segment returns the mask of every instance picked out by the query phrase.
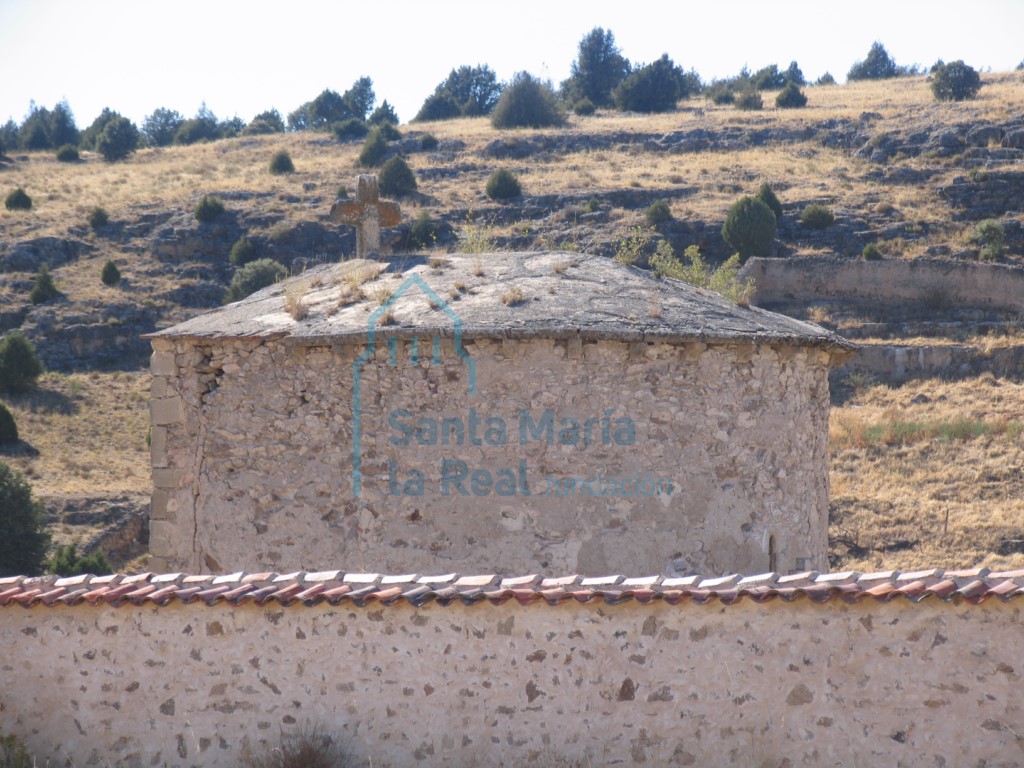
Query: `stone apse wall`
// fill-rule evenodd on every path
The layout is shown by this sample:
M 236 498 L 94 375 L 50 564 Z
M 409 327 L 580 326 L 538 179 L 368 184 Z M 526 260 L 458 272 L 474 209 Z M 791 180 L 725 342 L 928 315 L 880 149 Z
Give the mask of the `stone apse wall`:
M 742 273 L 754 277 L 757 290 L 754 301 L 759 305 L 818 300 L 851 300 L 871 303 L 904 301 L 974 307 L 999 311 L 1024 312 L 1024 269 L 1010 266 L 928 259 L 869 261 L 815 257 L 778 259 L 750 258 Z
M 430 339 L 383 344 L 359 370 L 360 423 L 354 424 L 354 367 L 363 346 L 285 346 L 276 342 L 232 341 L 202 345 L 155 339 L 153 360 L 152 442 L 154 487 L 151 533 L 154 568 L 198 571 L 315 569 L 328 562 L 356 570 L 406 572 L 518 572 L 747 573 L 826 567 L 828 352 L 813 349 L 741 345 L 489 340 L 465 341 L 476 374 L 473 393 L 468 359 L 456 354 L 450 339 L 432 351 Z M 355 458 L 359 458 L 359 495 L 354 489 Z
M 342 736 L 355 766 L 677 765 L 1016 766 L 1024 760 L 1019 601 L 970 604 L 938 600 L 845 603 L 835 598 L 820 605 L 810 600 L 695 604 L 516 603 L 341 606 L 191 604 L 0 608 L 2 731 L 23 737 L 40 765 L 152 766 L 235 766 L 244 754 L 278 742 L 281 731 L 315 722 Z

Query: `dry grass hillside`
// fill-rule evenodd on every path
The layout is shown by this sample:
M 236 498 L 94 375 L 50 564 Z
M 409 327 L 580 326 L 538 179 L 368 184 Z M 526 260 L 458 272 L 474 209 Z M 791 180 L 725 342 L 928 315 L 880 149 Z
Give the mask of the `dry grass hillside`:
M 978 258 L 972 233 L 981 216 L 1000 218 L 1007 232 L 1003 263 L 1024 263 L 1024 204 L 1011 198 L 1023 173 L 1020 149 L 1000 146 L 1000 139 L 968 140 L 978 125 L 1024 131 L 1024 81 L 1019 73 L 985 75 L 979 98 L 965 103 L 936 103 L 923 78 L 808 88 L 806 109 L 745 112 L 699 99 L 682 102 L 676 112 L 652 116 L 599 112 L 550 130 L 497 131 L 483 118 L 401 126 L 403 138 L 395 143 L 418 178 L 418 193 L 402 200 L 404 225 L 390 234 L 390 247 L 401 249 L 412 221 L 424 214 L 437 224 L 436 251 L 493 247 L 529 250 L 559 247 L 611 255 L 638 234 L 648 249 L 667 238 L 678 251 L 697 243 L 714 262 L 730 254 L 719 233 L 728 205 L 769 181 L 783 205 L 775 255 L 834 253 L 854 259 L 867 243 L 875 243 L 887 258 Z M 340 143 L 326 134 L 302 133 L 242 138 L 186 147 L 140 150 L 125 162 L 109 164 L 88 153 L 76 164 L 58 163 L 50 152 L 15 154 L 0 163 L 0 193 L 21 185 L 35 201 L 31 212 L 0 211 L 0 331 L 20 328 L 36 342 L 51 368 L 36 393 L 8 400 L 25 442 L 8 460 L 26 473 L 53 513 L 55 529 L 65 541 L 94 534 L 63 523 L 61 500 L 140 499 L 148 493 L 145 347 L 136 337 L 219 304 L 233 271 L 227 257 L 232 241 L 244 234 L 297 270 L 305 260 L 334 260 L 352 250 L 352 231 L 329 223 L 328 212 L 341 187 L 354 185 L 361 142 Z M 1018 381 L 988 375 L 960 381 L 923 380 L 888 386 L 855 381 L 832 415 L 833 565 L 863 569 L 1024 563 L 1024 505 L 1021 467 L 1024 390 Z M 58 240 L 63 256 L 50 266 L 62 297 L 33 308 L 28 301 L 34 271 L 6 263 L 19 247 L 36 248 L 43 238 Z M 483 194 L 488 176 L 499 167 L 515 172 L 523 185 L 523 198 L 499 204 Z M 203 194 L 219 195 L 228 209 L 223 224 L 198 225 L 191 211 Z M 809 203 L 825 204 L 836 214 L 835 226 L 814 232 L 798 224 L 800 211 Z M 802 315 L 843 328 L 858 317 L 807 306 Z M 280 148 L 289 151 L 297 172 L 279 177 L 268 173 L 269 159 Z M 654 228 L 644 221 L 648 204 L 666 199 L 673 219 Z M 99 269 L 110 258 L 119 266 L 124 280 L 115 288 L 102 285 Z M 94 232 L 86 219 L 95 205 L 107 209 L 112 223 Z M 436 149 L 421 149 L 427 133 L 439 140 Z

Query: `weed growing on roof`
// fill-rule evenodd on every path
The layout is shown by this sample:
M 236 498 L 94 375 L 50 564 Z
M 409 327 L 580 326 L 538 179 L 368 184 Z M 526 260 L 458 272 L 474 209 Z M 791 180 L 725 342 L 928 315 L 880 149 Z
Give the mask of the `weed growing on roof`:
M 616 262 L 626 265 L 633 265 L 640 259 L 650 240 L 649 235 L 644 228 L 637 226 L 630 228 L 628 236 L 618 241 L 616 245 L 614 257 Z
M 492 229 L 485 225 L 474 225 L 466 224 L 459 234 L 459 252 L 467 254 L 474 254 L 485 253 L 494 251 L 496 246 Z
M 717 292 L 740 306 L 749 306 L 749 301 L 755 290 L 754 279 L 749 276 L 742 281 L 739 277 L 740 260 L 738 253 L 732 256 L 716 269 L 712 269 L 704 260 L 698 246 L 694 245 L 687 248 L 684 254 L 687 263 L 683 264 L 675 255 L 668 241 L 662 241 L 649 261 L 651 268 L 657 276 L 676 278 L 695 286 Z
M 306 300 L 310 287 L 309 282 L 303 279 L 295 282 L 288 286 L 285 293 L 285 309 L 290 316 L 296 321 L 304 319 L 308 315 L 309 309 Z
M 515 286 L 513 286 L 507 290 L 501 295 L 500 299 L 503 304 L 507 306 L 516 306 L 526 301 L 525 295 L 521 289 Z

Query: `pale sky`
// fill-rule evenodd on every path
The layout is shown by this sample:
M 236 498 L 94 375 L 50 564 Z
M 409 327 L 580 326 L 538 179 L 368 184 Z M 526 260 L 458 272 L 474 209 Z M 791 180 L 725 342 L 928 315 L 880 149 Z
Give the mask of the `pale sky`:
M 503 81 L 522 69 L 558 83 L 567 77 L 581 37 L 598 25 L 612 31 L 623 54 L 633 62 L 648 63 L 666 52 L 685 69 L 695 68 L 704 79 L 734 75 L 746 64 L 752 71 L 773 62 L 784 68 L 794 58 L 811 81 L 827 70 L 841 82 L 853 61 L 864 58 L 873 40 L 880 40 L 898 64 L 930 65 L 937 59 L 962 59 L 977 69 L 1012 70 L 1024 57 L 1024 2 L 1020 0 L 861 0 L 857 2 L 736 0 L 714 2 L 518 0 L 501 4 L 480 0 L 292 1 L 288 3 L 224 0 L 0 0 L 0 122 L 23 120 L 31 100 L 49 108 L 65 97 L 83 130 L 106 105 L 139 123 L 156 108 L 167 107 L 191 118 L 203 101 L 222 120 L 236 115 L 249 122 L 257 112 L 276 107 L 284 116 L 328 87 L 342 93 L 361 75 L 372 77 L 378 102 L 386 98 L 406 123 L 453 67 L 488 63 Z

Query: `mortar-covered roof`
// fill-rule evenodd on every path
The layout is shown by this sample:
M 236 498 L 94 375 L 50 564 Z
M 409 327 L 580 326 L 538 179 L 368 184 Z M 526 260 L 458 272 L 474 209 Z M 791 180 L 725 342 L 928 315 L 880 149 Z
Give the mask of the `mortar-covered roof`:
M 488 603 L 598 603 L 614 604 L 626 601 L 732 605 L 746 598 L 755 602 L 809 600 L 817 604 L 836 599 L 850 604 L 863 601 L 887 602 L 901 597 L 915 604 L 930 598 L 979 604 L 993 597 L 1006 602 L 1024 594 L 1024 570 L 995 572 L 984 568 L 955 571 L 882 572 L 865 574 L 855 572 L 741 575 L 708 578 L 700 576 L 627 578 L 620 575 L 592 578 L 575 575 L 548 578 L 538 575 L 505 578 L 495 575 L 388 575 L 340 571 L 211 575 L 162 574 L 56 577 L 0 577 L 0 607 L 45 607 L 87 605 L 131 605 L 164 606 L 174 603 L 217 605 L 272 604 L 297 607 L 347 603 L 358 606 L 406 603 L 417 607 L 436 600 L 440 605 Z
M 650 272 L 603 257 L 564 252 L 395 257 L 387 262 L 359 260 L 321 266 L 233 303 L 154 334 L 147 338 L 226 339 L 280 339 L 299 345 L 365 341 L 371 328 L 376 337 L 453 337 L 458 326 L 463 338 L 568 338 L 679 342 L 746 342 L 817 347 L 837 351 L 854 349 L 852 344 L 818 326 L 754 307 L 741 307 L 717 294 L 674 279 L 659 279 Z

